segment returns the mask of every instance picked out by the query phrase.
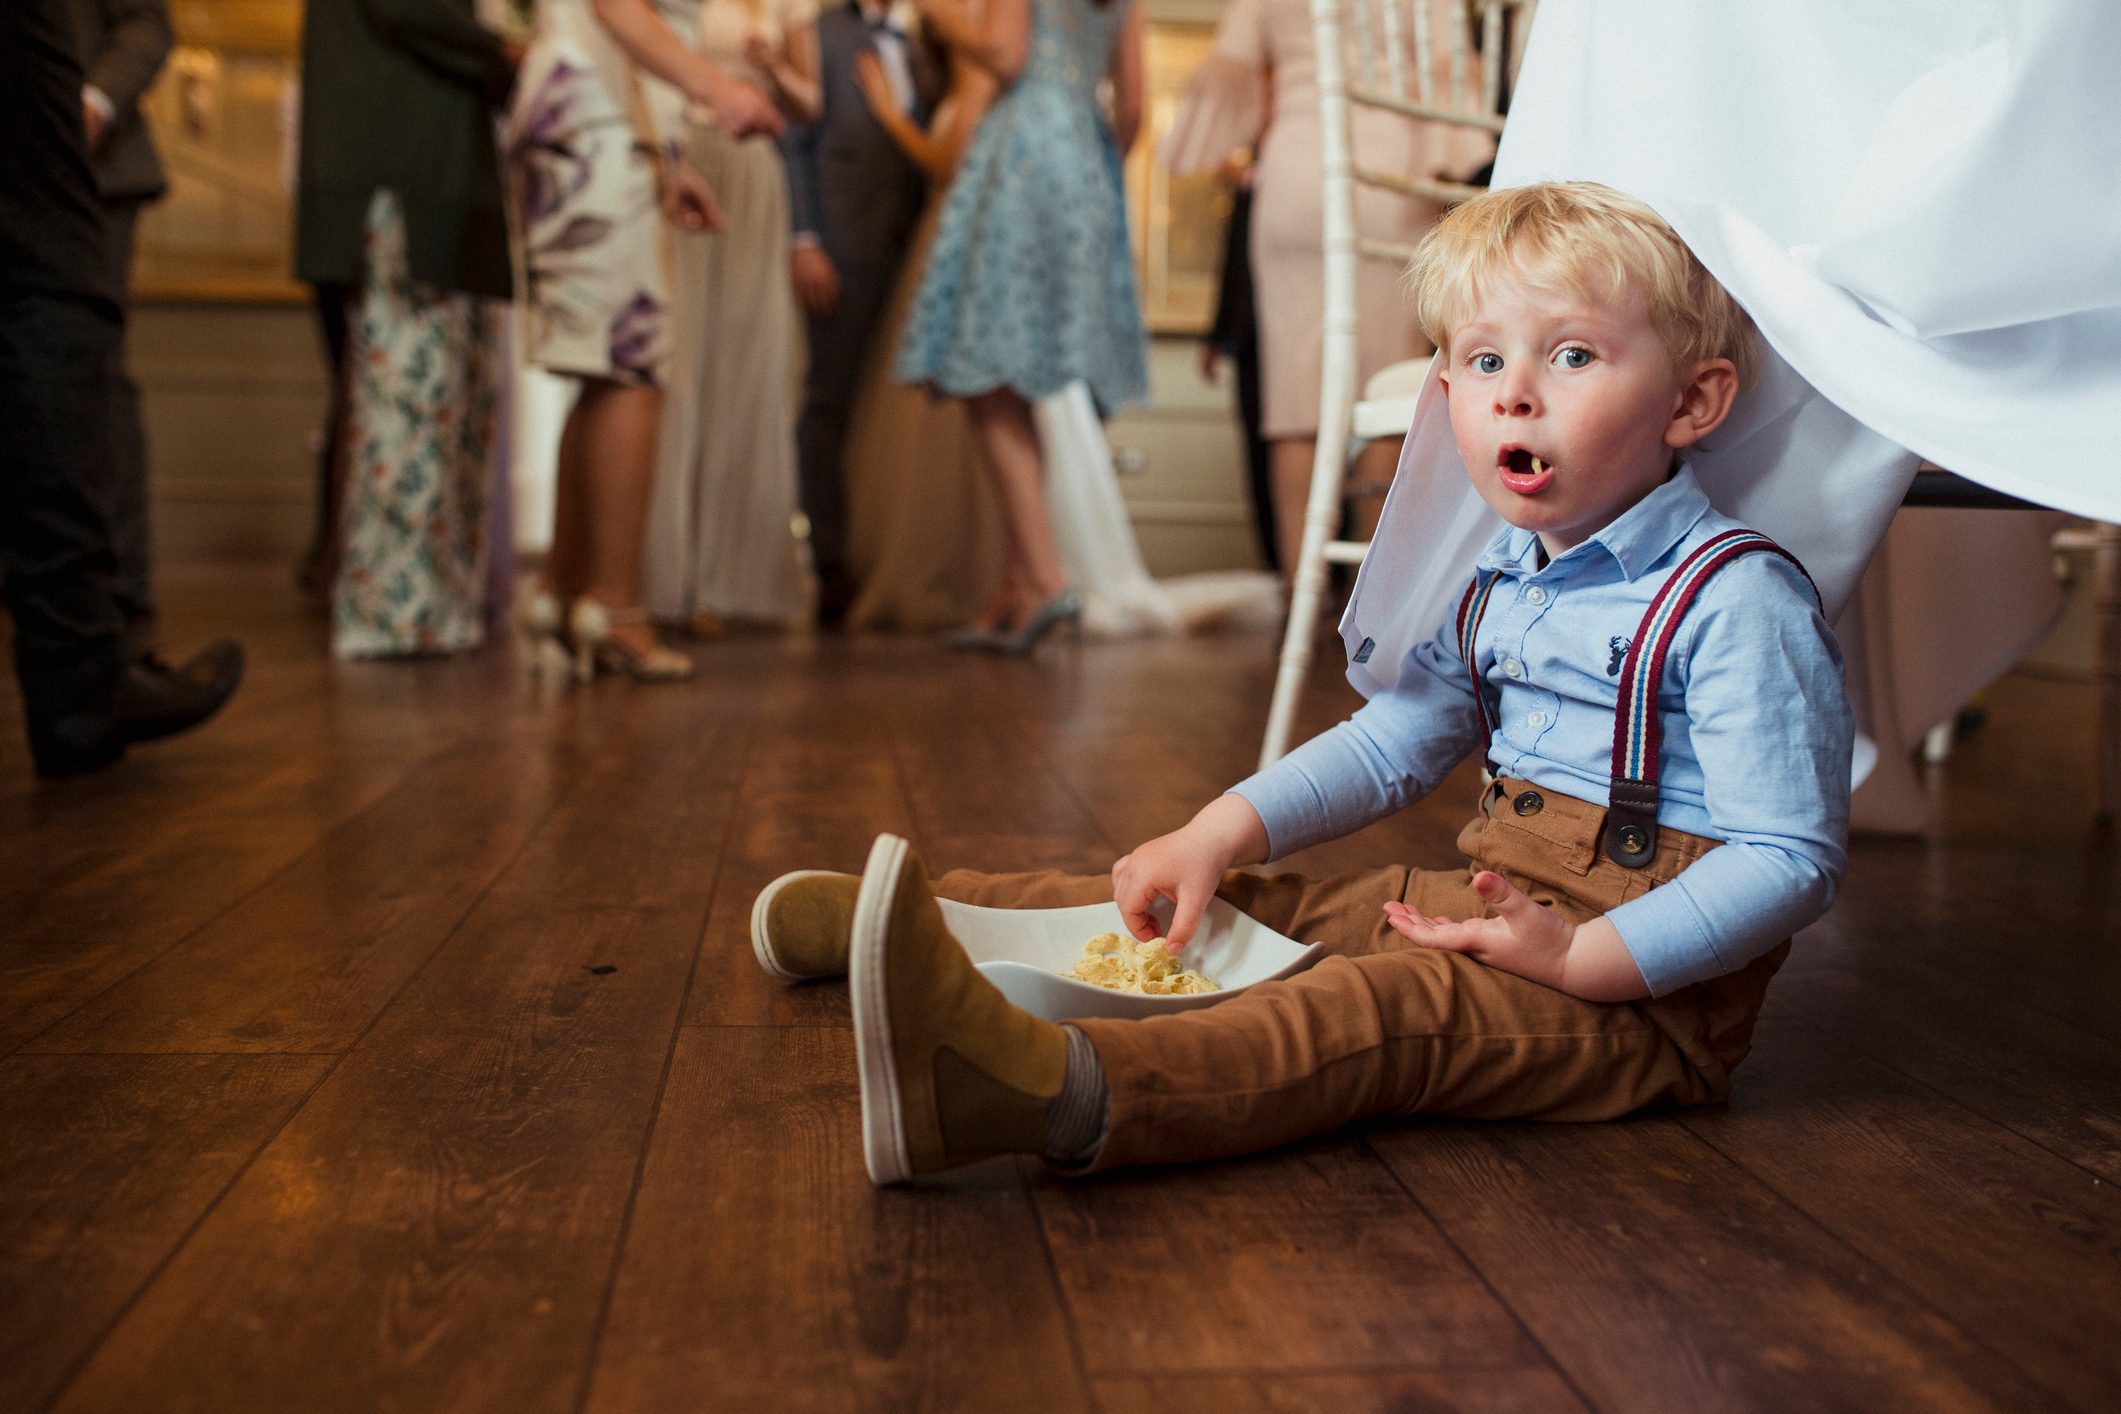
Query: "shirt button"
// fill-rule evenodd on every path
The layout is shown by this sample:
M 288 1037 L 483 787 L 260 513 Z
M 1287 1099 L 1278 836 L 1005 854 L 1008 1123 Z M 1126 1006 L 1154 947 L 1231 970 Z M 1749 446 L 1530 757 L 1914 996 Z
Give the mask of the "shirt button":
M 1545 605 L 1549 596 L 1548 591 L 1543 587 L 1534 585 L 1528 588 L 1525 596 L 1528 602 L 1535 606 Z
M 1542 710 L 1535 710 L 1528 714 L 1527 723 L 1534 728 L 1544 728 L 1549 722 L 1548 714 Z
M 1513 679 L 1519 679 L 1523 677 L 1523 668 L 1519 659 L 1513 657 L 1503 659 L 1502 666 L 1505 675 Z

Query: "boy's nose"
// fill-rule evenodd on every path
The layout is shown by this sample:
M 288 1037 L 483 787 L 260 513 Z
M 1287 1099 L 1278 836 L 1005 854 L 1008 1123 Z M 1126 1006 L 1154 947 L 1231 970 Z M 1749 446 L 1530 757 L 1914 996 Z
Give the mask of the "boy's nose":
M 1514 417 L 1530 416 L 1537 411 L 1536 395 L 1529 378 L 1513 369 L 1495 388 L 1494 410 L 1497 416 Z

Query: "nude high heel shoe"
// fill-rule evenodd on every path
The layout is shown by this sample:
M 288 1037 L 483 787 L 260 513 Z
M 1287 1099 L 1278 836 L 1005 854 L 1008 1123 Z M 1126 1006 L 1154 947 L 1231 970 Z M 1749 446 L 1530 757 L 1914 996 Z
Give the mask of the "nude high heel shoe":
M 549 589 L 531 583 L 519 597 L 516 609 L 516 623 L 523 640 L 528 670 L 533 677 L 553 676 L 564 677 L 569 674 L 571 651 L 563 621 L 562 605 L 558 595 Z
M 576 600 L 570 610 L 569 625 L 575 656 L 576 680 L 588 684 L 600 669 L 621 673 L 639 682 L 670 682 L 690 679 L 696 667 L 690 658 L 659 645 L 640 652 L 612 635 L 614 626 L 647 622 L 645 609 L 614 610 L 587 597 Z

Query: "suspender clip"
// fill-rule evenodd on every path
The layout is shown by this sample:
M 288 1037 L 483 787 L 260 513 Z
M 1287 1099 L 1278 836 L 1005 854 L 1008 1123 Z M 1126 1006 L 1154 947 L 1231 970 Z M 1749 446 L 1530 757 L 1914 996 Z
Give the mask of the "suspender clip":
M 1656 849 L 1659 788 L 1656 782 L 1617 778 L 1611 781 L 1604 845 L 1605 854 L 1616 863 L 1630 869 L 1642 868 L 1650 862 Z

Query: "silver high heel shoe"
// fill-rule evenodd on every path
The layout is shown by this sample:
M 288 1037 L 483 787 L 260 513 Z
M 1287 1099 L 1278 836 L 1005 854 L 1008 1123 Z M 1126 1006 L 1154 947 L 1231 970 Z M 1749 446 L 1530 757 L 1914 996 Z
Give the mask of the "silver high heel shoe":
M 570 610 L 569 625 L 575 656 L 575 674 L 578 681 L 589 684 L 600 669 L 619 672 L 641 682 L 671 682 L 692 678 L 696 666 L 689 657 L 658 644 L 645 651 L 635 650 L 612 635 L 613 626 L 646 622 L 645 609 L 613 610 L 593 599 L 577 599 Z
M 1081 636 L 1083 601 L 1078 590 L 1068 587 L 1044 602 L 1024 625 L 1013 631 L 995 634 L 992 644 L 993 651 L 1020 656 L 1030 654 L 1041 639 L 1054 629 L 1066 626 L 1078 642 Z

